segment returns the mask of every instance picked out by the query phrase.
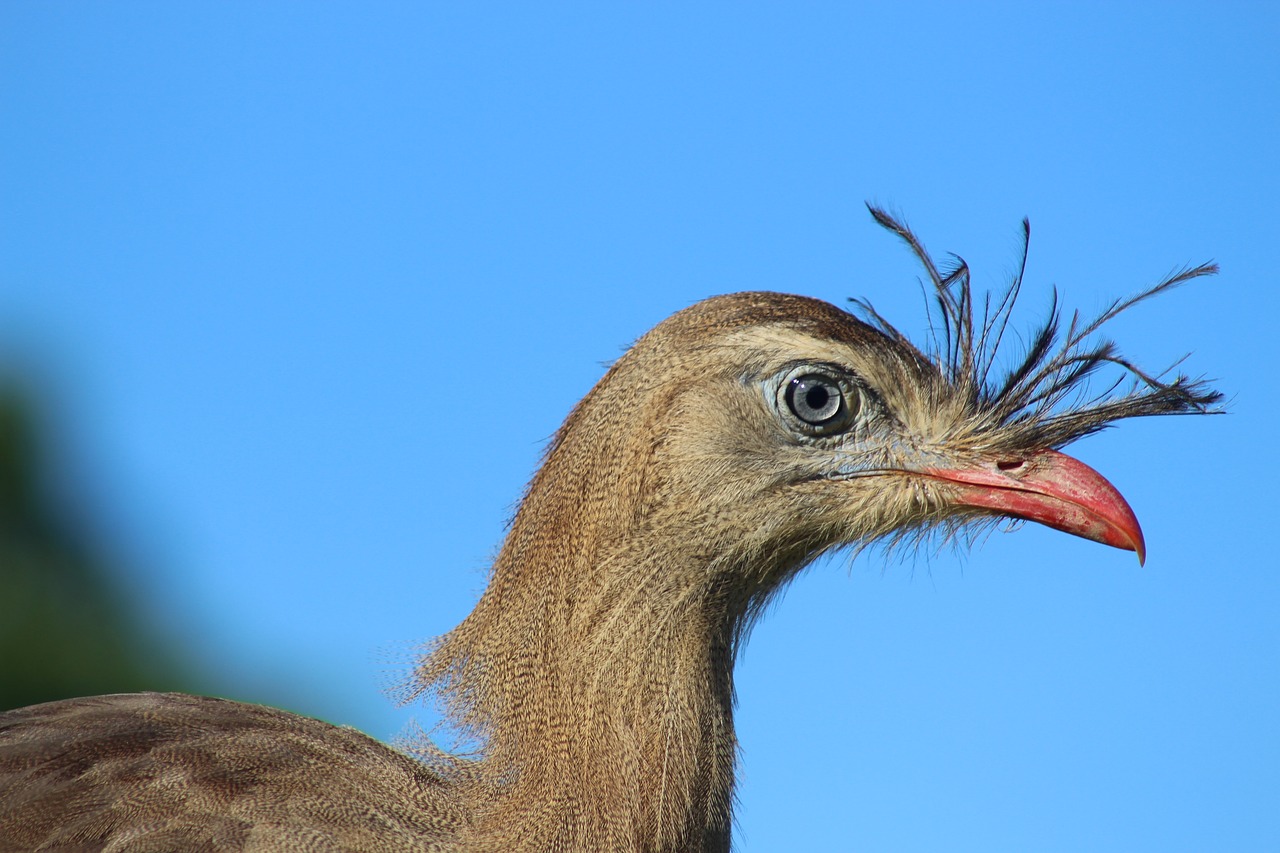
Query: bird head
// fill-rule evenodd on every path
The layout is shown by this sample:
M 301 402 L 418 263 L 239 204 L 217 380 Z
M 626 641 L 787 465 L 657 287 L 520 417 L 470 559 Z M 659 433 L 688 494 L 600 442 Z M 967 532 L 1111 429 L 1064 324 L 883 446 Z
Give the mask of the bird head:
M 1135 303 L 1216 268 L 1208 265 L 1185 270 L 1087 320 L 1063 317 L 1056 304 L 1012 365 L 1002 367 L 1001 343 L 1022 283 L 1021 271 L 999 297 L 975 298 L 963 260 L 943 273 L 906 226 L 874 207 L 874 218 L 902 238 L 922 263 L 932 286 L 932 338 L 919 347 L 862 301 L 851 312 L 807 297 L 759 292 L 712 297 L 677 313 L 638 340 L 573 412 L 557 436 L 529 497 L 551 484 L 574 506 L 596 508 L 562 527 L 583 529 L 587 518 L 605 519 L 620 565 L 645 563 L 627 544 L 683 548 L 685 559 L 674 560 L 757 599 L 820 553 L 837 547 L 908 538 L 923 532 L 972 530 L 974 523 L 1009 518 L 1036 522 L 1146 557 L 1142 529 L 1125 499 L 1102 475 L 1059 449 L 1124 417 L 1210 412 L 1221 396 L 1198 380 L 1150 375 L 1122 356 L 1113 342 L 1099 337 L 1100 326 Z M 1099 394 L 1089 388 L 1100 379 L 1109 382 Z

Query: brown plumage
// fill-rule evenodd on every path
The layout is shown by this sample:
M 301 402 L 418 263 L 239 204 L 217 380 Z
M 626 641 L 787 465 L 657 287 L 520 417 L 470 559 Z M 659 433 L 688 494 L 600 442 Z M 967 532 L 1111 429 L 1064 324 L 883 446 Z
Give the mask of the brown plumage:
M 924 263 L 940 313 L 928 355 L 863 304 L 860 318 L 817 300 L 765 292 L 714 297 L 677 313 L 637 341 L 569 415 L 534 476 L 475 610 L 423 656 L 409 695 L 434 695 L 463 739 L 480 745 L 475 756 L 454 756 L 426 743 L 412 759 L 353 731 L 265 708 L 211 699 L 154 694 L 70 700 L 0 715 L 0 849 L 149 850 L 366 850 L 693 851 L 728 850 L 735 755 L 732 664 L 747 627 L 775 591 L 818 555 L 839 547 L 963 530 L 985 520 L 1022 517 L 1143 554 L 1142 532 L 1123 499 L 1100 475 L 1055 449 L 1124 417 L 1210 411 L 1220 396 L 1198 381 L 1150 377 L 1094 338 L 1097 327 L 1132 303 L 1213 269 L 1197 266 L 1106 312 L 1096 322 L 1062 321 L 1056 309 L 1009 373 L 993 379 L 993 363 L 1022 280 L 978 309 L 963 264 L 943 275 L 907 228 L 874 209 L 876 219 L 905 239 Z M 1110 366 L 1134 382 L 1090 395 L 1087 381 Z

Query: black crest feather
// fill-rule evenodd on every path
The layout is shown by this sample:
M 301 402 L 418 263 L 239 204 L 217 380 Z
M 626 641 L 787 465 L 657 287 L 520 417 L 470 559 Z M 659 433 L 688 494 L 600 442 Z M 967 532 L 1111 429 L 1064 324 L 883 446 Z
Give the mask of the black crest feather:
M 1143 370 L 1122 355 L 1114 341 L 1098 334 L 1106 323 L 1135 305 L 1196 278 L 1217 273 L 1213 263 L 1184 268 L 1133 296 L 1116 300 L 1094 318 L 1085 320 L 1077 311 L 1064 318 L 1055 289 L 1049 314 L 1028 338 L 1025 354 L 1002 375 L 993 375 L 1025 274 L 1031 225 L 1023 219 L 1021 256 L 1018 271 L 999 298 L 984 294 L 978 307 L 966 262 L 954 255 L 949 265 L 940 269 L 914 233 L 906 225 L 877 206 L 867 205 L 876 221 L 902 239 L 922 264 L 932 286 L 930 317 L 933 336 L 931 351 L 925 354 L 942 374 L 951 392 L 964 399 L 974 431 L 997 435 L 1008 448 L 1060 447 L 1126 418 L 1158 415 L 1214 413 L 1223 396 L 1205 381 L 1174 372 L 1177 364 L 1156 375 Z M 910 346 L 910 341 L 863 300 L 853 299 L 863 319 L 888 336 Z

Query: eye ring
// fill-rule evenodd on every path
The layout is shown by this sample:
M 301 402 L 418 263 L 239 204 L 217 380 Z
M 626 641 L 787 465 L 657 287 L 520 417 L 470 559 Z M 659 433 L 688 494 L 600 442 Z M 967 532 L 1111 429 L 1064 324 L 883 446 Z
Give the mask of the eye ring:
M 787 412 L 803 432 L 812 435 L 828 435 L 843 431 L 850 426 L 860 410 L 858 395 L 845 379 L 807 367 L 796 371 L 785 379 L 780 389 L 780 402 L 784 403 Z

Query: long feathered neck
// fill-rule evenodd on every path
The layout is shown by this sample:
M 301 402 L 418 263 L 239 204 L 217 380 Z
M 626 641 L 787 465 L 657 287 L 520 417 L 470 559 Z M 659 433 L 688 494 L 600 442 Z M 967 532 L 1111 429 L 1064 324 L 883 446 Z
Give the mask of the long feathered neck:
M 735 745 L 732 724 L 732 642 L 751 595 L 729 591 L 714 579 L 735 573 L 715 564 L 724 554 L 682 531 L 685 512 L 667 499 L 676 491 L 663 482 L 661 435 L 647 419 L 668 405 L 624 359 L 571 414 L 532 482 L 493 568 L 489 586 L 472 614 L 432 650 L 418 671 L 420 690 L 435 692 L 455 726 L 481 744 L 481 758 L 460 775 L 475 818 L 469 849 L 550 850 L 727 850 Z

